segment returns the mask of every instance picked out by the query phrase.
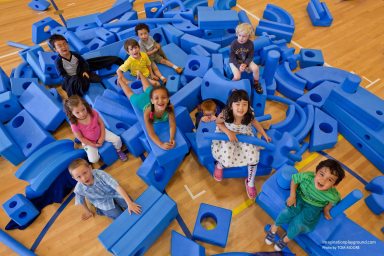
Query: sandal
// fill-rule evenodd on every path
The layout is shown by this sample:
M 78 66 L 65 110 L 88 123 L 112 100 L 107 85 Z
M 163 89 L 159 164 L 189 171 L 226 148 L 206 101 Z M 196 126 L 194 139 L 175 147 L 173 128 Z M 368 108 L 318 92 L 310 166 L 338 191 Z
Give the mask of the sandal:
M 218 168 L 217 164 L 216 163 L 213 175 L 214 179 L 219 182 L 222 181 L 223 177 L 223 170 L 222 168 Z
M 245 185 L 247 194 L 250 199 L 255 199 L 257 194 L 257 191 L 255 187 L 252 187 L 248 186 L 248 183 L 246 178 L 245 180 Z

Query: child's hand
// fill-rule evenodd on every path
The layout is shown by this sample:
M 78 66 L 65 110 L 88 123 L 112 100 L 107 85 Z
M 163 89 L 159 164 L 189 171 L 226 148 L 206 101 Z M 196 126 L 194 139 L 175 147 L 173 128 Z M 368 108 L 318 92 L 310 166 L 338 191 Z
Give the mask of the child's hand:
M 84 221 L 92 217 L 94 217 L 94 213 L 90 211 L 85 211 L 87 212 L 83 212 L 82 216 L 82 220 Z
M 87 72 L 83 72 L 82 76 L 83 74 L 83 78 L 84 77 L 88 79 L 89 79 L 89 76 Z
M 161 46 L 160 44 L 156 43 L 155 46 L 155 48 L 157 51 L 160 50 Z
M 243 64 L 240 65 L 239 70 L 242 72 L 244 72 L 247 67 L 247 65 L 243 63 Z
M 159 81 L 159 77 L 155 76 L 157 75 L 153 75 L 151 76 L 153 80 L 158 81 Z
M 296 197 L 292 196 L 289 196 L 286 202 L 286 203 L 288 207 L 292 206 L 292 205 L 296 207 Z
M 263 137 L 265 138 L 265 139 L 268 143 L 272 141 L 270 137 L 267 135 Z
M 332 218 L 330 214 L 329 210 L 324 209 L 324 216 L 327 220 L 331 220 Z
M 171 145 L 173 149 L 174 148 L 176 144 L 174 139 L 170 139 L 169 143 L 170 145 L 170 147 Z
M 174 146 L 174 145 L 168 142 L 163 142 L 163 144 L 162 142 L 160 146 L 159 144 L 159 147 L 165 150 L 168 150 L 173 148 Z
M 133 202 L 131 203 L 129 203 L 128 206 L 128 213 L 131 214 L 132 212 L 136 214 L 141 214 L 142 210 L 141 211 L 141 206 Z
M 236 133 L 232 131 L 228 131 L 227 135 L 231 143 L 232 142 L 238 142 L 238 140 L 236 136 Z
M 97 140 L 97 144 L 103 145 L 103 144 L 105 140 L 106 139 L 101 137 Z

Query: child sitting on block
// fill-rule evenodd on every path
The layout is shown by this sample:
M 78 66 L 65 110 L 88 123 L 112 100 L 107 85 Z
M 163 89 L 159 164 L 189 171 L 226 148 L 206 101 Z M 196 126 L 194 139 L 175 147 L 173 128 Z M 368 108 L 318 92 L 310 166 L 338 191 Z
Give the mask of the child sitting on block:
M 152 62 L 152 67 L 154 70 L 158 69 L 157 65 L 154 63 L 158 63 L 163 64 L 174 69 L 178 74 L 182 74 L 183 68 L 179 67 L 171 62 L 166 58 L 165 54 L 162 49 L 160 44 L 155 41 L 151 35 L 149 35 L 150 30 L 147 24 L 139 23 L 135 28 L 136 35 L 140 38 L 139 43 L 141 51 L 146 52 Z
M 115 219 L 127 208 L 130 215 L 132 212 L 136 214 L 141 214 L 141 206 L 133 202 L 125 191 L 118 183 L 115 179 L 105 172 L 101 170 L 93 170 L 86 160 L 82 159 L 76 159 L 70 164 L 68 168 L 71 175 L 77 182 L 74 191 L 76 195 L 75 200 L 75 205 L 82 205 L 84 210 L 82 216 L 82 220 L 86 220 L 95 215 L 88 206 L 85 200 L 86 198 L 96 209 L 96 214 L 106 216 L 112 219 Z
M 340 196 L 335 187 L 345 176 L 345 172 L 337 161 L 329 159 L 321 162 L 317 165 L 315 173 L 311 172 L 303 172 L 292 175 L 290 194 L 286 202 L 287 206 L 278 216 L 275 222 L 267 233 L 265 241 L 268 245 L 273 245 L 278 227 L 284 224 L 288 224 L 287 234 L 274 245 L 275 250 L 280 251 L 288 245 L 286 244 L 298 235 L 303 233 L 307 233 L 313 230 L 318 222 L 323 211 L 325 219 L 331 219 L 330 212 L 331 207 L 340 201 Z
M 263 92 L 261 85 L 259 83 L 259 69 L 257 65 L 253 62 L 254 54 L 254 47 L 253 42 L 249 39 L 253 34 L 253 30 L 251 25 L 247 23 L 242 23 L 236 27 L 236 32 L 237 38 L 231 43 L 230 50 L 230 57 L 229 64 L 233 74 L 233 80 L 240 80 L 242 71 L 252 72 L 254 81 L 254 88 L 258 94 L 262 94 Z
M 117 70 L 118 82 L 121 86 L 123 84 L 128 86 L 129 81 L 125 78 L 123 72 L 130 71 L 132 76 L 137 76 L 138 71 L 143 74 L 143 76 L 147 78 L 153 85 L 158 86 L 161 84 L 158 82 L 159 78 L 160 78 L 164 85 L 166 82 L 166 78 L 162 75 L 158 69 L 154 72 L 152 68 L 152 64 L 148 56 L 145 52 L 142 52 L 138 43 L 135 39 L 129 39 L 124 43 L 124 48 L 128 53 L 130 55 L 126 61 Z

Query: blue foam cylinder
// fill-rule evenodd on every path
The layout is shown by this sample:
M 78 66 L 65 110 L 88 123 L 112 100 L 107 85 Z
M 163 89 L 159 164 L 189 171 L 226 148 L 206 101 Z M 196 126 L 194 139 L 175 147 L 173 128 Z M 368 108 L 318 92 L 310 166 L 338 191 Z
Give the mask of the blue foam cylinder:
M 274 76 L 278 66 L 279 62 L 280 54 L 279 52 L 275 50 L 272 50 L 268 52 L 265 64 L 264 72 L 263 73 L 263 77 L 266 83 L 267 88 L 273 84 Z
M 337 217 L 338 215 L 342 213 L 347 209 L 354 204 L 363 197 L 363 195 L 361 191 L 357 189 L 356 189 L 351 192 L 345 197 L 335 206 L 330 210 L 330 214 L 332 217 L 333 218 Z
M 36 254 L 34 253 L 19 242 L 13 238 L 5 232 L 4 231 L 0 229 L 0 242 L 8 247 L 18 254 L 24 256 L 36 256 Z
M 360 81 L 361 83 L 361 79 L 359 76 L 351 74 L 349 74 L 342 83 L 341 86 L 344 92 L 351 93 L 351 94 L 356 92 L 358 87 L 359 87 Z
M 71 31 L 67 31 L 65 34 L 66 39 L 68 40 L 69 44 L 75 48 L 75 50 L 81 54 L 82 54 L 89 51 L 88 47 L 77 37 L 75 33 Z

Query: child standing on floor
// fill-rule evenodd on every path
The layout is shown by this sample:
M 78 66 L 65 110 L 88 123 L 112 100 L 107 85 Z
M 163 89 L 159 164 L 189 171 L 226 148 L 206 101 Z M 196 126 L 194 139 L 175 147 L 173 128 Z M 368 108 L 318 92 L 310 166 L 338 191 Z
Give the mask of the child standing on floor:
M 164 87 L 157 86 L 153 87 L 143 75 L 142 73 L 138 71 L 137 75 L 141 82 L 143 87 L 143 93 L 138 94 L 134 94 L 130 87 L 125 83 L 119 83 L 123 90 L 126 96 L 129 98 L 132 105 L 143 111 L 145 126 L 148 134 L 152 141 L 156 144 L 161 148 L 165 150 L 171 149 L 175 147 L 175 141 L 174 141 L 176 130 L 176 125 L 173 105 L 170 102 L 169 96 L 169 91 Z M 168 120 L 170 129 L 169 134 L 170 134 L 169 141 L 161 141 L 155 132 L 153 124 L 159 122 L 167 121 Z
M 158 86 L 161 84 L 158 82 L 159 78 L 160 78 L 164 85 L 166 83 L 166 79 L 157 68 L 156 73 L 153 71 L 151 62 L 148 56 L 145 52 L 142 52 L 138 43 L 135 39 L 129 39 L 125 42 L 124 47 L 130 56 L 128 58 L 117 70 L 118 80 L 119 84 L 123 84 L 128 85 L 129 81 L 125 78 L 123 72 L 130 71 L 132 76 L 136 76 L 138 71 L 142 73 L 144 77 L 146 77 L 150 82 L 156 86 Z
M 288 224 L 287 234 L 274 245 L 275 250 L 280 251 L 288 245 L 286 244 L 298 235 L 303 233 L 307 233 L 313 230 L 318 222 L 323 211 L 324 217 L 329 220 L 331 219 L 330 212 L 331 207 L 340 201 L 340 196 L 335 187 L 345 176 L 345 172 L 337 161 L 329 159 L 321 162 L 317 165 L 315 173 L 311 172 L 303 172 L 292 175 L 290 194 L 286 202 L 287 206 L 278 216 L 275 222 L 271 227 L 266 236 L 265 241 L 269 246 L 274 243 L 275 238 L 278 227 L 284 224 Z
M 254 48 L 253 41 L 250 40 L 250 38 L 253 34 L 253 30 L 251 25 L 247 23 L 241 23 L 236 28 L 236 32 L 237 38 L 231 43 L 230 52 L 230 57 L 229 64 L 233 74 L 233 80 L 240 80 L 242 71 L 252 72 L 254 81 L 254 88 L 258 94 L 262 94 L 263 90 L 259 82 L 259 69 L 257 65 L 253 62 L 254 54 Z
M 83 146 L 85 151 L 86 151 L 89 162 L 94 163 L 98 162 L 100 156 L 97 149 L 102 146 L 105 141 L 111 142 L 117 151 L 119 157 L 122 161 L 126 161 L 127 157 L 121 149 L 122 145 L 121 138 L 105 128 L 104 123 L 97 112 L 91 108 L 89 104 L 82 98 L 77 95 L 73 95 L 64 101 L 64 109 L 67 116 L 70 121 L 72 130 L 77 139 L 79 139 Z
M 118 183 L 115 179 L 105 172 L 101 170 L 92 170 L 91 166 L 83 159 L 76 159 L 70 164 L 68 168 L 71 175 L 77 182 L 74 191 L 76 195 L 74 204 L 83 206 L 84 212 L 82 215 L 82 220 L 86 220 L 95 215 L 89 208 L 85 200 L 86 198 L 96 209 L 96 214 L 106 216 L 112 219 L 115 219 L 127 208 L 130 215 L 132 212 L 136 214 L 141 214 L 141 206 L 133 202 L 125 191 Z
M 181 67 L 179 67 L 171 62 L 166 58 L 165 54 L 162 49 L 160 44 L 155 41 L 151 35 L 149 35 L 150 30 L 148 26 L 149 25 L 147 25 L 143 23 L 139 23 L 135 28 L 136 35 L 140 38 L 139 43 L 141 51 L 146 52 L 149 57 L 151 61 L 154 65 L 151 66 L 154 70 L 158 69 L 157 65 L 155 63 L 159 64 L 157 63 L 163 64 L 174 69 L 178 74 L 181 74 L 183 70 Z
M 250 136 L 254 136 L 252 129 L 252 125 L 260 132 L 267 142 L 272 141 L 265 132 L 263 128 L 255 118 L 252 111 L 251 112 L 249 97 L 246 91 L 242 90 L 234 90 L 229 97 L 227 105 L 219 115 L 216 121 L 217 127 L 215 132 L 224 132 L 228 137 L 230 141 L 221 141 L 213 140 L 211 147 L 213 156 L 217 162 L 214 171 L 214 180 L 221 181 L 223 177 L 223 168 L 243 166 L 248 165 L 248 176 L 245 180 L 246 191 L 249 198 L 254 199 L 256 196 L 256 189 L 254 183 L 257 166 L 259 159 L 259 150 L 257 146 L 250 144 L 238 142 L 236 134 L 242 134 Z

